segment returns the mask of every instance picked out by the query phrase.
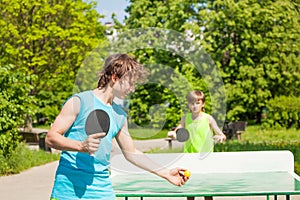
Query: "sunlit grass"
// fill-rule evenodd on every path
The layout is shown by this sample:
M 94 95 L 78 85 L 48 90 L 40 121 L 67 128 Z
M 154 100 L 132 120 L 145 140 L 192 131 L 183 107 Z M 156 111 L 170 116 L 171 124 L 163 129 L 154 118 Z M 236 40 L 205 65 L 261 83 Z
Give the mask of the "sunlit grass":
M 150 129 L 146 129 L 146 128 L 144 129 L 129 129 L 129 132 L 132 138 L 138 140 L 144 140 L 153 139 L 166 138 L 168 130 Z
M 247 126 L 245 133 L 242 134 L 242 141 L 260 142 L 263 141 L 267 142 L 268 141 L 296 141 L 300 141 L 300 130 L 292 129 L 283 129 L 285 128 L 280 129 L 268 130 L 262 128 L 261 126 L 257 125 Z

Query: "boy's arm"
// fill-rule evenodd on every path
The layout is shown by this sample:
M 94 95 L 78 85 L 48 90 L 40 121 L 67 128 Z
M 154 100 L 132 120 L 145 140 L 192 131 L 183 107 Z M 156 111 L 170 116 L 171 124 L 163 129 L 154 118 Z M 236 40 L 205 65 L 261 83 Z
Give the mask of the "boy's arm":
M 117 133 L 116 139 L 126 159 L 133 164 L 143 169 L 159 176 L 167 180 L 171 183 L 178 186 L 182 186 L 188 179 L 187 177 L 183 177 L 180 175 L 180 171 L 185 171 L 185 169 L 184 168 L 180 168 L 168 169 L 156 163 L 141 152 L 135 148 L 135 146 L 131 137 L 128 131 L 127 122 L 127 120 L 124 124 L 124 125 L 118 134 Z
M 80 110 L 80 99 L 77 97 L 72 97 L 65 103 L 62 109 L 52 125 L 46 136 L 46 142 L 49 147 L 61 150 L 71 151 L 86 152 L 94 153 L 98 148 L 100 142 L 99 138 L 104 135 L 103 133 L 99 133 L 91 135 L 84 141 L 79 141 L 70 139 L 63 136 L 63 135 L 71 126 L 74 122 Z
M 215 120 L 212 116 L 209 115 L 209 122 L 210 126 L 213 131 L 214 135 L 215 135 L 214 138 L 217 142 L 222 142 L 226 141 L 226 136 L 218 126 Z
M 176 131 L 181 128 L 185 128 L 185 120 L 186 116 L 183 116 L 181 119 L 181 120 L 178 126 L 173 130 L 168 132 L 168 137 L 176 139 Z

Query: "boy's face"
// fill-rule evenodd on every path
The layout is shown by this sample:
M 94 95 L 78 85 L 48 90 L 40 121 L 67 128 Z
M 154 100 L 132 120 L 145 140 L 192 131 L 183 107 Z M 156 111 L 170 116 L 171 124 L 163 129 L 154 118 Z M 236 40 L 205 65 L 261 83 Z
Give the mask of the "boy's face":
M 197 113 L 201 112 L 201 111 L 205 104 L 204 104 L 202 100 L 194 102 L 189 102 L 188 105 L 188 107 L 192 113 Z
M 123 99 L 130 93 L 135 91 L 135 81 L 130 78 L 130 76 L 125 76 L 120 79 L 118 79 L 115 83 L 113 87 L 114 91 L 113 89 L 114 96 L 119 97 L 117 98 Z

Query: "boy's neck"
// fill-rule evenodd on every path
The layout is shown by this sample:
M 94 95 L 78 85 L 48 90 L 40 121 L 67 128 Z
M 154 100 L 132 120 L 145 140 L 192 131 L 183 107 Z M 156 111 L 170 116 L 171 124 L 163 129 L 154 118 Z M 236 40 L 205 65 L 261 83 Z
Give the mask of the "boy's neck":
M 110 88 L 102 89 L 97 88 L 93 90 L 94 95 L 101 101 L 106 105 L 112 105 L 113 100 L 113 96 L 111 92 L 108 91 L 109 89 Z

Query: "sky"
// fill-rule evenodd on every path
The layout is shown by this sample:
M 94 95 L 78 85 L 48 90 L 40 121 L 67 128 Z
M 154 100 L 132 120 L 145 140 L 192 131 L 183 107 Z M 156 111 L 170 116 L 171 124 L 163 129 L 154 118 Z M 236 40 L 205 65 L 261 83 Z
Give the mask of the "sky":
M 105 15 L 105 18 L 104 18 L 100 20 L 102 23 L 111 22 L 112 22 L 111 16 L 114 12 L 117 16 L 118 21 L 123 22 L 123 20 L 126 14 L 125 12 L 125 8 L 128 6 L 129 2 L 129 0 L 95 0 L 98 2 L 96 10 L 101 14 Z

